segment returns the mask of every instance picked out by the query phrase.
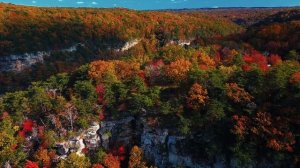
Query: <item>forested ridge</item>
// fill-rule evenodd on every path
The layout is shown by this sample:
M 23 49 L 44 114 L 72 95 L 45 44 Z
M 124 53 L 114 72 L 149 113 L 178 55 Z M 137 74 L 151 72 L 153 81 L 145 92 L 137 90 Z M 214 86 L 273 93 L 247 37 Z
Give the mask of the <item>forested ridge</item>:
M 20 53 L 46 50 L 67 47 L 75 43 L 91 43 L 98 47 L 107 44 L 115 45 L 135 38 L 149 38 L 155 34 L 159 34 L 165 38 L 165 40 L 172 39 L 184 39 L 193 38 L 197 35 L 206 39 L 213 39 L 213 37 L 219 37 L 224 36 L 239 30 L 239 27 L 221 18 L 214 17 L 212 20 L 207 15 L 199 14 L 177 14 L 173 13 L 152 11 L 146 12 L 123 9 L 91 9 L 85 8 L 79 9 L 57 8 L 41 8 L 17 6 L 6 4 L 0 4 L 0 19 L 0 41 L 1 39 L 0 57 L 12 53 Z
M 84 130 L 89 130 L 94 123 L 100 123 L 100 132 L 109 121 L 121 121 L 125 118 L 135 118 L 131 127 L 145 131 L 149 127 L 152 133 L 158 130 L 168 130 L 168 137 L 174 136 L 182 138 L 177 144 L 182 152 L 178 154 L 189 158 L 199 165 L 212 166 L 221 159 L 224 167 L 299 167 L 300 95 L 300 76 L 298 26 L 299 18 L 295 17 L 291 20 L 272 22 L 266 21 L 281 14 L 271 16 L 262 24 L 243 28 L 225 19 L 213 17 L 197 12 L 175 13 L 171 12 L 135 11 L 124 9 L 80 9 L 23 7 L 6 4 L 1 4 L 0 41 L 2 55 L 59 48 L 75 43 L 85 43 L 74 53 L 54 52 L 45 62 L 34 66 L 17 75 L 12 72 L 2 74 L 3 79 L 13 76 L 17 82 L 25 73 L 31 82 L 30 86 L 17 91 L 5 92 L 0 97 L 0 164 L 15 167 L 35 168 L 40 167 L 116 168 L 120 167 L 141 168 L 160 166 L 153 158 L 148 157 L 140 130 L 133 133 L 130 143 L 123 141 L 105 146 L 102 134 L 97 147 L 88 146 L 89 141 L 84 142 L 84 149 L 77 145 L 63 154 L 58 150 L 58 146 L 70 140 Z M 141 40 L 137 45 L 122 53 L 101 49 L 102 42 L 115 44 L 137 38 Z M 178 41 L 192 39 L 190 44 L 180 45 Z M 34 73 L 40 75 L 43 80 L 31 80 Z M 172 162 L 173 166 L 186 166 L 187 162 L 177 163 Z M 105 136 L 114 136 L 114 132 L 105 131 Z M 165 152 L 167 144 L 157 147 Z M 137 123 L 145 122 L 142 129 Z M 105 57 L 94 57 L 104 53 Z M 289 12 L 290 16 L 297 12 Z M 115 137 L 110 137 L 111 143 Z M 269 44 L 276 43 L 275 47 Z

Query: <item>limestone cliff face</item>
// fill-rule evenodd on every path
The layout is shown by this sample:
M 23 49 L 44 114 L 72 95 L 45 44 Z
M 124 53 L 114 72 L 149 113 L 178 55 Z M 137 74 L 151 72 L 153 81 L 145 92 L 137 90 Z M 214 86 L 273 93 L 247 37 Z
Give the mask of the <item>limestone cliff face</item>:
M 21 71 L 26 68 L 30 66 L 39 62 L 43 62 L 45 57 L 50 55 L 50 52 L 46 52 L 41 51 L 34 53 L 27 53 L 20 55 L 12 55 L 1 57 L 0 58 L 0 71 Z
M 44 58 L 50 56 L 53 51 L 36 51 L 38 52 L 19 54 L 14 54 L 6 56 L 0 56 L 0 72 L 3 71 L 14 71 L 18 72 L 23 70 L 37 63 L 45 61 L 44 60 Z M 72 46 L 71 47 L 60 50 L 60 51 L 69 52 L 74 52 L 77 50 L 77 46 L 82 45 L 84 45 L 79 43 Z
M 200 162 L 202 160 L 192 157 L 193 154 L 182 150 L 188 147 L 185 145 L 194 145 L 187 142 L 189 138 L 184 136 L 171 135 L 169 129 L 161 129 L 148 125 L 145 117 L 134 118 L 131 115 L 120 120 L 114 120 L 104 121 L 99 124 L 94 123 L 88 130 L 84 131 L 80 136 L 72 138 L 65 142 L 57 144 L 59 158 L 66 158 L 69 152 L 75 152 L 80 155 L 82 155 L 81 150 L 85 148 L 91 149 L 101 147 L 109 151 L 110 149 L 118 144 L 123 144 L 129 151 L 134 144 L 139 146 L 143 149 L 145 158 L 158 168 L 177 167 L 179 166 L 184 167 L 191 167 L 195 168 L 210 167 Z M 219 162 L 214 165 L 221 164 L 223 162 Z M 81 142 L 85 142 L 85 144 L 79 143 Z M 94 136 L 87 136 L 91 134 Z M 94 133 L 97 132 L 97 135 Z
M 12 71 L 19 72 L 37 63 L 42 63 L 44 60 L 44 58 L 50 56 L 53 51 L 38 51 L 38 52 L 19 54 L 14 54 L 6 56 L 0 56 L 0 72 L 3 71 Z M 136 45 L 140 42 L 140 39 L 135 39 L 127 42 L 123 45 L 118 48 L 115 48 L 114 51 L 119 52 L 123 52 L 128 50 Z M 78 45 L 83 46 L 83 44 L 79 43 L 67 48 L 66 48 L 59 51 L 68 52 L 76 52 Z M 106 47 L 106 49 L 113 49 L 110 47 Z
M 132 48 L 138 44 L 141 40 L 139 39 L 136 39 L 129 41 L 124 44 L 121 48 L 115 50 L 118 52 L 123 52 L 128 50 Z

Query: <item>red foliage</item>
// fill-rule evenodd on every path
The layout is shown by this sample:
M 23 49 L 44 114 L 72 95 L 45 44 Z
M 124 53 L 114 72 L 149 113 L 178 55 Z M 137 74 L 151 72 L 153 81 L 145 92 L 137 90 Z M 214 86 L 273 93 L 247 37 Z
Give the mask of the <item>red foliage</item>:
M 253 63 L 253 58 L 249 55 L 244 55 L 244 57 L 243 58 L 246 63 Z
M 35 162 L 34 162 L 27 160 L 26 164 L 25 164 L 24 168 L 39 168 L 38 164 Z
M 88 152 L 88 148 L 83 148 L 81 152 L 85 154 L 89 153 Z
M 293 74 L 290 80 L 291 83 L 296 84 L 300 84 L 300 72 L 297 72 Z
M 125 156 L 119 156 L 119 160 L 122 161 L 126 160 L 125 159 Z
M 149 79 L 151 84 L 152 83 L 156 80 L 159 79 L 162 74 L 162 69 L 165 65 L 162 59 L 158 59 L 160 60 L 154 60 L 149 63 L 145 68 L 145 74 Z
M 282 61 L 282 60 L 280 56 L 276 54 L 272 54 L 271 56 L 270 54 L 269 61 L 271 65 L 277 65 L 281 63 Z
M 28 119 L 24 121 L 23 124 L 23 130 L 25 133 L 30 132 L 32 131 L 33 127 L 33 121 L 29 119 Z
M 125 154 L 125 147 L 124 146 L 120 146 L 118 150 L 119 154 Z
M 144 71 L 140 71 L 138 74 L 138 76 L 144 80 L 145 82 L 146 76 L 146 75 Z
M 245 65 L 242 65 L 242 68 L 244 72 L 248 72 L 251 71 L 251 66 L 247 64 L 243 64 Z
M 26 134 L 25 131 L 21 130 L 20 130 L 18 134 L 20 137 L 24 138 Z
M 105 118 L 105 116 L 103 112 L 102 111 L 99 115 L 100 122 L 101 120 L 102 122 Z
M 220 62 L 221 60 L 221 56 L 220 52 L 217 52 L 215 55 L 214 60 L 216 63 Z
M 103 84 L 99 84 L 96 88 L 96 91 L 98 95 L 98 101 L 99 103 L 103 103 L 104 99 L 105 91 L 105 86 Z
M 113 151 L 112 149 L 112 154 L 116 156 L 118 156 L 119 160 L 121 161 L 125 160 L 126 150 L 124 146 L 122 145 L 120 146 L 119 147 L 114 149 Z
M 246 64 L 250 65 L 252 64 L 256 64 L 260 70 L 265 71 L 269 70 L 268 69 L 268 62 L 266 56 L 265 56 L 259 52 L 257 51 L 250 51 L 250 54 L 245 54 L 243 58 Z M 247 67 L 246 70 L 248 70 Z
M 104 168 L 104 166 L 100 164 L 93 164 L 92 168 Z

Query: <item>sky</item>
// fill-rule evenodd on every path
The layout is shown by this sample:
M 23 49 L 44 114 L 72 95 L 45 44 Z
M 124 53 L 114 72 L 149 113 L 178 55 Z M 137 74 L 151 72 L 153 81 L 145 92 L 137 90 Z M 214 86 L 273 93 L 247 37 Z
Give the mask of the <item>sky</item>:
M 61 7 L 95 7 L 104 8 L 121 7 L 140 10 L 163 9 L 169 9 L 192 8 L 207 8 L 230 7 L 273 7 L 300 6 L 300 0 L 0 0 L 0 2 L 3 2 L 17 4 L 34 6 Z

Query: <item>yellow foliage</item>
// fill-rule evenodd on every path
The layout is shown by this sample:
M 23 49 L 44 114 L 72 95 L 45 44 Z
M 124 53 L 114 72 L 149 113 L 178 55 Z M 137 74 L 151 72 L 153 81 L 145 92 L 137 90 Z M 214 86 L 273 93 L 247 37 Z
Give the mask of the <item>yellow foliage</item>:
M 99 60 L 101 61 L 95 61 L 90 64 L 89 69 L 89 76 L 94 79 L 98 82 L 102 82 L 104 81 L 106 77 L 110 77 L 109 79 L 114 81 L 117 80 L 124 80 L 129 79 L 137 75 L 140 70 L 140 64 L 135 62 L 128 62 L 115 60 L 113 61 L 105 61 Z
M 89 72 L 88 72 L 90 77 L 97 80 L 98 81 L 102 81 L 106 75 L 111 74 L 115 74 L 115 71 L 113 63 L 108 61 L 95 61 L 91 63 L 89 67 Z
M 235 72 L 238 68 L 236 65 L 230 66 L 223 66 L 222 64 L 219 68 L 222 73 L 226 75 L 230 75 Z
M 169 65 L 167 65 L 165 71 L 166 75 L 175 81 L 181 81 L 187 78 L 187 73 L 188 73 L 192 65 L 190 61 L 184 59 L 180 59 L 173 62 Z

